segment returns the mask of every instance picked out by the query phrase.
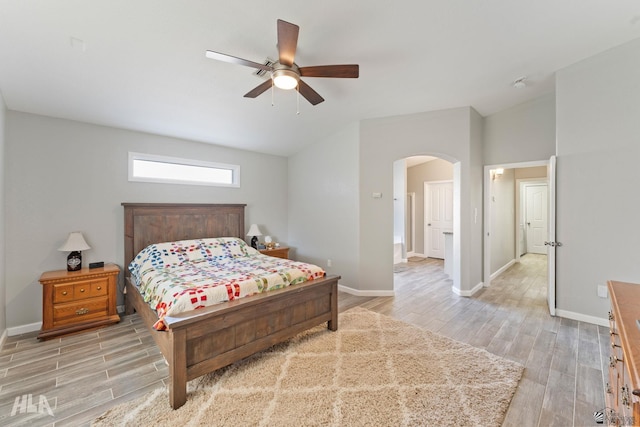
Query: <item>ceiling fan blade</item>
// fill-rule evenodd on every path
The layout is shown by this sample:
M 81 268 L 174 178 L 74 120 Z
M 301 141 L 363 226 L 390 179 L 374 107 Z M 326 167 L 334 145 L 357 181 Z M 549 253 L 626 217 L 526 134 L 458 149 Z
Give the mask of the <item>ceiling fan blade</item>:
M 299 80 L 298 87 L 299 93 L 313 105 L 316 105 L 324 101 L 324 99 L 318 93 L 302 80 Z
M 278 19 L 277 22 L 277 31 L 279 55 L 279 63 L 290 67 L 293 65 L 296 51 L 299 29 L 297 25 Z
M 267 90 L 271 88 L 272 84 L 272 81 L 273 80 L 269 79 L 267 80 L 244 95 L 244 97 L 251 98 L 255 98 L 263 93 Z
M 268 71 L 272 71 L 273 67 L 251 61 L 229 55 L 212 51 L 207 49 L 206 53 L 206 57 L 208 58 L 226 62 L 241 65 L 259 69 Z
M 355 64 L 351 64 L 349 65 L 335 65 L 313 66 L 299 68 L 301 77 L 318 77 L 341 78 L 359 78 L 359 65 Z

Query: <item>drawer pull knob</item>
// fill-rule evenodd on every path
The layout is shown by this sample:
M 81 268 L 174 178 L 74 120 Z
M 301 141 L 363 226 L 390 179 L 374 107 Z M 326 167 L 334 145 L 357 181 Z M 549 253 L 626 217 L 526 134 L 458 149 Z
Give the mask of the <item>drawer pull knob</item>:
M 102 288 L 103 287 L 99 286 L 98 285 L 97 290 L 101 290 Z
M 622 362 L 622 359 L 618 359 L 618 358 L 612 355 L 609 359 L 609 365 L 611 368 L 615 368 L 617 363 L 618 362 Z
M 81 309 L 76 310 L 76 315 L 84 315 L 89 313 L 89 309 L 85 308 L 81 308 Z
M 621 387 L 621 398 L 622 404 L 628 407 L 629 405 L 630 407 L 630 399 L 628 385 L 627 387 L 626 385 Z
M 65 296 L 69 293 L 67 291 L 63 291 L 62 294 L 64 296 Z
M 82 287 L 80 290 L 81 293 L 84 293 L 85 291 L 84 287 L 83 289 Z

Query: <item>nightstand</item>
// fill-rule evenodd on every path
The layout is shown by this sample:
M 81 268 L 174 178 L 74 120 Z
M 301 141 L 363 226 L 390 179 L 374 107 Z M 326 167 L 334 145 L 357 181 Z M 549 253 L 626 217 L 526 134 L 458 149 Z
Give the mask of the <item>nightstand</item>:
M 263 249 L 259 250 L 259 252 L 265 255 L 286 259 L 288 259 L 289 255 L 289 249 L 290 248 L 281 246 L 276 248 L 270 249 Z
M 113 264 L 108 264 L 101 268 L 90 269 L 86 268 L 76 271 L 59 270 L 46 272 L 42 274 L 39 280 L 43 287 L 43 319 L 42 328 L 38 336 L 39 339 L 47 339 L 61 335 L 99 327 L 119 322 L 120 318 L 116 308 L 116 297 L 117 281 L 120 270 L 118 266 Z

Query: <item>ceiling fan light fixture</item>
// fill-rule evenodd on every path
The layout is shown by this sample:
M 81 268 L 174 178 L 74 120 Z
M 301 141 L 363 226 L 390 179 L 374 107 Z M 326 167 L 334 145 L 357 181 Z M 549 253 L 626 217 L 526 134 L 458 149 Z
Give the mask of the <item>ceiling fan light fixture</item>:
M 273 81 L 275 86 L 281 89 L 286 90 L 290 90 L 296 88 L 298 84 L 299 76 L 294 71 L 286 69 L 280 69 L 273 72 Z

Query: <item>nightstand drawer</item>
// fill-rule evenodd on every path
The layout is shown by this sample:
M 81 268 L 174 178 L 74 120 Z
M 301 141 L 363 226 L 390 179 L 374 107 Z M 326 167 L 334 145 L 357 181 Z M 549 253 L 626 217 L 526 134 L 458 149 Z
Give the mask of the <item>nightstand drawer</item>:
M 259 250 L 260 253 L 266 255 L 274 257 L 276 257 L 284 259 L 288 259 L 289 253 L 289 248 L 287 247 L 279 247 L 277 248 L 269 249 L 265 249 Z
M 54 314 L 54 327 L 71 323 L 75 323 L 79 321 L 83 321 L 98 317 L 105 316 L 108 314 L 108 303 L 109 299 L 106 297 L 99 297 L 71 303 L 56 304 L 53 308 Z
M 102 278 L 94 280 L 90 280 L 79 282 L 73 285 L 65 284 L 54 286 L 54 290 L 53 303 L 55 304 L 79 300 L 94 297 L 108 295 L 109 278 Z
M 65 284 L 61 285 L 54 285 L 54 291 L 53 302 L 55 303 L 68 302 L 74 300 L 74 285 Z
M 98 296 L 107 295 L 107 291 L 109 282 L 108 277 L 99 279 L 81 282 L 74 285 L 74 299 L 76 300 Z

